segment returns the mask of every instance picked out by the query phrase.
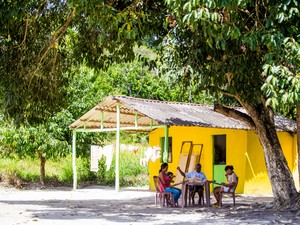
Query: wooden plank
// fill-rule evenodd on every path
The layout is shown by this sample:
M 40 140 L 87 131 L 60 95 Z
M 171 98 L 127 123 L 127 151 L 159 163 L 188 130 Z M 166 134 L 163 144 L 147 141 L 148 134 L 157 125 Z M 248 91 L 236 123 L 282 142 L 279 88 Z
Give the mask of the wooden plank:
M 197 163 L 198 164 L 200 160 L 200 155 L 198 154 L 192 154 L 190 157 L 189 167 L 188 168 L 188 172 L 195 171 L 195 167 Z
M 194 171 L 195 169 L 196 164 L 200 163 L 202 153 L 203 145 L 204 144 L 192 144 L 192 148 L 190 158 L 188 170 L 188 172 Z
M 182 168 L 180 169 L 184 171 L 186 170 L 186 168 L 189 156 L 188 154 L 180 154 L 179 162 L 178 163 L 178 167 Z M 179 172 L 180 171 L 176 170 L 176 175 L 174 183 L 179 183 L 183 182 L 184 178 Z M 181 188 L 181 186 L 177 187 L 180 188 Z

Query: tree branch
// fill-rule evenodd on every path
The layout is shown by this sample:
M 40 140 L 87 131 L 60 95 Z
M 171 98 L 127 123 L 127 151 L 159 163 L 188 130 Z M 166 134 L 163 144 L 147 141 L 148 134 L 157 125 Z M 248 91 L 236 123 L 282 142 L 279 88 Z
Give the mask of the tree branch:
M 69 16 L 67 20 L 63 26 L 62 26 L 57 30 L 54 33 L 47 50 L 45 52 L 41 58 L 38 65 L 41 64 L 41 63 L 48 53 L 52 47 L 53 46 L 55 46 L 55 43 L 59 41 L 62 37 L 73 18 L 74 17 L 75 11 L 76 8 L 73 8 L 72 11 Z M 57 34 L 61 33 L 59 32 L 63 32 L 57 37 L 59 38 L 56 38 Z
M 17 48 L 21 46 L 25 43 L 27 36 L 28 28 L 29 24 L 28 20 L 29 22 L 28 14 L 26 14 L 26 21 L 25 32 L 22 42 L 18 45 L 13 47 L 16 48 Z
M 253 129 L 255 129 L 256 128 L 254 123 L 251 117 L 246 114 L 234 109 L 235 108 L 231 108 L 219 105 L 220 104 L 216 104 L 214 107 L 214 111 L 215 111 L 222 114 L 230 117 L 235 119 L 243 121 L 245 123 Z
M 75 14 L 76 8 L 74 7 L 71 12 L 66 21 L 60 28 L 55 31 L 52 38 L 49 43 L 49 45 L 47 49 L 42 56 L 38 62 L 36 70 L 33 72 L 28 86 L 30 86 L 31 83 L 35 73 L 38 71 L 41 64 L 44 59 L 48 54 L 53 47 L 53 45 L 55 49 L 55 44 L 63 37 L 65 32 L 73 18 Z M 54 51 L 54 57 L 53 62 L 55 65 L 56 59 L 56 51 Z M 53 71 L 54 66 L 54 64 L 52 69 Z M 58 34 L 58 38 L 57 36 Z

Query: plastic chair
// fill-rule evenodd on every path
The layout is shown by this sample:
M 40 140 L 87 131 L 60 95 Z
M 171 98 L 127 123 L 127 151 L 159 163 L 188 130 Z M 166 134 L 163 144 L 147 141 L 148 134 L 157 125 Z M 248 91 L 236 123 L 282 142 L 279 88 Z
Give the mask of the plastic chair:
M 165 190 L 162 185 L 159 177 L 157 176 L 153 176 L 153 178 L 156 190 L 155 203 L 156 207 L 159 200 L 159 202 L 160 206 L 164 207 L 166 204 L 166 206 L 170 206 L 174 207 L 175 205 L 174 197 L 173 193 L 167 192 Z
M 238 176 L 237 178 L 237 182 L 234 188 L 233 187 L 233 192 L 226 192 L 222 191 L 220 192 L 220 196 L 219 207 L 222 207 L 222 201 L 223 195 L 231 195 L 233 199 L 233 204 L 234 208 L 236 204 L 234 203 L 236 202 L 235 199 L 235 191 L 238 184 Z
M 195 190 L 191 190 L 188 188 L 189 203 L 190 206 L 191 204 L 193 192 L 195 192 Z M 201 205 L 204 205 L 204 191 L 203 189 L 202 194 L 203 195 L 199 196 L 200 200 L 199 202 L 203 204 Z M 195 195 L 194 196 L 195 198 Z

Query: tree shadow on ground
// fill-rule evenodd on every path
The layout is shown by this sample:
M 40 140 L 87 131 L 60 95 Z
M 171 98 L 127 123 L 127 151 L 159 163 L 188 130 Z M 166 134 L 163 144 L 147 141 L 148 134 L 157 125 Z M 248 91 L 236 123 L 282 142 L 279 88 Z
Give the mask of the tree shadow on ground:
M 1 208 L 10 207 L 15 208 L 22 207 L 32 220 L 63 221 L 72 223 L 72 221 L 89 221 L 90 225 L 93 221 L 98 224 L 116 224 L 120 223 L 129 224 L 187 224 L 192 225 L 201 223 L 210 224 L 273 224 L 277 223 L 290 224 L 300 224 L 299 212 L 288 211 L 276 212 L 266 208 L 265 204 L 273 199 L 269 197 L 259 197 L 237 196 L 236 201 L 236 208 L 232 204 L 232 198 L 224 198 L 224 203 L 222 208 L 215 208 L 203 206 L 188 207 L 184 208 L 159 207 L 154 205 L 155 192 L 140 190 L 122 190 L 118 193 L 110 188 L 104 188 L 100 190 L 94 187 L 90 187 L 92 188 L 75 191 L 41 191 L 37 192 L 31 191 L 31 196 L 26 196 L 28 192 L 24 191 L 17 193 L 18 195 L 25 194 L 25 199 L 20 198 L 16 200 L 17 196 L 13 199 L 0 199 Z

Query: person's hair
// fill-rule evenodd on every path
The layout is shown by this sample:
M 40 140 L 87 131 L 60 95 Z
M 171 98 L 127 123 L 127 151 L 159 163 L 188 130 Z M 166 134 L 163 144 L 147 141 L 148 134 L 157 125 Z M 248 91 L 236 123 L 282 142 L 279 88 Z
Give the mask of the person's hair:
M 196 166 L 198 166 L 202 167 L 200 163 L 197 163 Z
M 161 166 L 160 171 L 159 169 L 159 174 L 162 170 L 162 169 L 166 168 L 168 165 L 168 163 L 162 163 Z
M 173 175 L 173 174 L 174 173 L 170 172 L 165 173 L 170 177 Z
M 228 165 L 225 167 L 225 171 L 228 171 L 226 170 L 231 169 L 233 172 L 234 168 L 232 165 Z

